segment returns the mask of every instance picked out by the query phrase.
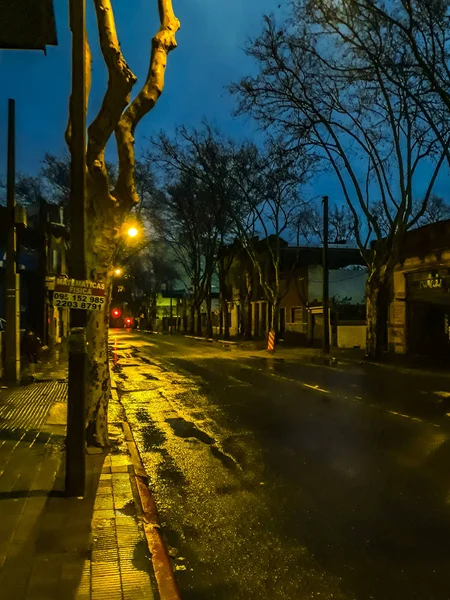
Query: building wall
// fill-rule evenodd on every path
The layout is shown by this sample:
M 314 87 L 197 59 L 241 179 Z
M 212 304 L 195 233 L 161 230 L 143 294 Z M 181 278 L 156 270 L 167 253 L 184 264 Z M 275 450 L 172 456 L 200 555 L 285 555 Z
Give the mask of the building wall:
M 406 276 L 410 273 L 428 268 L 435 269 L 450 267 L 450 250 L 441 250 L 428 253 L 422 256 L 414 256 L 406 258 L 402 263 L 397 265 L 394 271 L 392 279 L 392 298 L 389 307 L 388 338 L 389 350 L 396 353 L 404 354 L 408 351 L 407 342 L 407 306 L 406 283 Z
M 340 348 L 357 348 L 366 349 L 366 324 L 357 323 L 355 324 L 337 324 L 337 346 Z

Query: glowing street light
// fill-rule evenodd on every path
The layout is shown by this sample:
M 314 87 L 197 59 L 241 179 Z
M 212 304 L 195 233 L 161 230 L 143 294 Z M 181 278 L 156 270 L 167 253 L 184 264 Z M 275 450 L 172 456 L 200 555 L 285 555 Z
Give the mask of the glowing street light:
M 114 272 L 116 276 L 120 276 L 122 273 L 122 269 L 120 268 L 116 268 Z
M 137 228 L 135 227 L 130 227 L 127 232 L 128 236 L 132 238 L 136 237 L 137 236 L 139 232 Z

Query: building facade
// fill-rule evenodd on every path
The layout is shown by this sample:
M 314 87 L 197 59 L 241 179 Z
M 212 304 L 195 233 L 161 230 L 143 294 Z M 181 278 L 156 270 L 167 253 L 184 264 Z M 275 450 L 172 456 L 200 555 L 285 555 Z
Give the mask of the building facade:
M 61 342 L 68 335 L 69 319 L 69 310 L 53 307 L 51 301 L 51 292 L 55 276 L 67 276 L 68 233 L 65 223 L 63 208 L 43 201 L 27 207 L 27 227 L 20 226 L 17 233 L 18 247 L 17 269 L 20 276 L 20 329 L 30 328 L 34 330 L 46 346 Z M 0 264 L 0 317 L 4 318 L 4 301 L 5 253 L 3 249 Z M 1 246 L 5 249 L 7 232 L 3 225 L 0 229 Z M 7 219 L 2 219 L 3 224 L 7 223 Z M 0 210 L 6 210 L 3 206 Z
M 320 345 L 323 332 L 322 290 L 323 285 L 322 248 L 307 247 L 293 248 L 286 245 L 282 252 L 281 285 L 282 289 L 279 320 L 279 338 L 294 344 L 305 345 Z M 332 340 L 333 344 L 349 347 L 365 345 L 365 287 L 367 276 L 360 253 L 356 248 L 329 247 L 329 291 L 332 310 L 329 316 L 334 326 Z M 267 336 L 271 313 L 271 306 L 265 297 L 256 271 L 249 261 L 238 259 L 230 269 L 227 281 L 227 286 L 229 290 L 230 334 L 234 336 L 242 335 L 246 318 L 251 321 L 251 336 L 258 338 Z M 336 320 L 345 317 L 342 323 Z
M 392 353 L 434 356 L 450 356 L 450 219 L 419 228 L 407 233 L 399 262 L 395 267 L 390 286 L 387 329 L 388 349 Z

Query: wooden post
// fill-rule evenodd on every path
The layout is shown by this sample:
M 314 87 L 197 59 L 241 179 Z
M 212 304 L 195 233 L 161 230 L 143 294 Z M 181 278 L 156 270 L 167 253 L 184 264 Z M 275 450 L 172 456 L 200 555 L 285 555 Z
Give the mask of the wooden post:
M 71 228 L 70 274 L 72 278 L 86 280 L 85 238 L 86 234 L 86 216 L 85 212 L 86 198 L 86 5 L 85 0 L 70 0 L 70 23 L 72 34 L 72 76 L 71 121 L 72 130 L 71 145 L 71 189 L 70 206 Z M 86 310 L 71 310 L 71 328 L 69 340 L 69 382 L 66 450 L 66 495 L 79 497 L 84 496 L 86 472 L 85 452 L 85 401 L 87 364 L 86 347 Z
M 5 343 L 5 380 L 12 385 L 18 383 L 20 378 L 20 283 L 16 268 L 17 256 L 16 226 L 15 219 L 16 200 L 15 193 L 15 99 L 8 99 L 8 136 L 7 159 L 7 204 L 8 226 L 6 259 L 5 314 L 6 320 Z

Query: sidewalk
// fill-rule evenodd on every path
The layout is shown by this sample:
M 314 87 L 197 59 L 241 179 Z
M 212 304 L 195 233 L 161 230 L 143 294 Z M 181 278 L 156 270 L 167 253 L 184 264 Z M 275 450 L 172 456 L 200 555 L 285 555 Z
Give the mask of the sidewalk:
M 392 354 L 386 354 L 383 360 L 376 361 L 367 359 L 364 350 L 357 348 L 343 348 L 331 347 L 329 355 L 324 356 L 321 348 L 285 345 L 284 342 L 278 342 L 275 347 L 274 357 L 291 361 L 296 360 L 309 361 L 319 364 L 330 365 L 328 364 L 344 363 L 370 367 L 391 369 L 404 372 L 409 372 L 427 376 L 433 376 L 450 377 L 450 360 L 446 357 L 437 358 L 433 357 Z M 224 347 L 251 353 L 257 356 L 268 356 L 266 340 L 260 339 L 246 341 L 238 339 L 225 340 L 221 338 L 207 338 L 198 336 L 184 335 L 184 337 L 202 343 L 214 343 Z
M 136 490 L 133 466 L 124 437 L 118 404 L 113 401 L 110 410 L 110 430 L 111 448 L 109 453 L 87 454 L 87 495 L 82 499 L 64 497 L 64 450 L 67 386 L 57 370 L 52 372 L 59 380 L 47 381 L 9 390 L 2 390 L 0 394 L 0 541 L 0 600 L 154 600 L 153 575 L 142 523 L 142 510 Z

